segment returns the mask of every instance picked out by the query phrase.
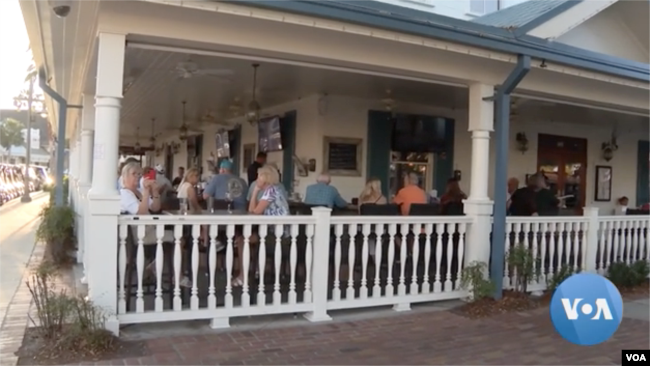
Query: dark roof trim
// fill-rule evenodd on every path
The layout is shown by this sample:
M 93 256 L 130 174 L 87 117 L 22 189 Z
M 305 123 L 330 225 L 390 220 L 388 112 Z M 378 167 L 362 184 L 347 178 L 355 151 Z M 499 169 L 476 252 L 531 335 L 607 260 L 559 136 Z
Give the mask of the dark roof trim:
M 530 31 L 534 29 L 557 16 L 563 13 L 576 5 L 580 4 L 584 0 L 576 0 L 574 1 L 569 1 L 565 2 L 546 12 L 525 24 L 519 27 L 515 31 L 515 36 L 521 36 L 526 34 Z
M 445 40 L 508 53 L 527 55 L 532 58 L 539 59 L 635 80 L 647 82 L 650 77 L 650 65 L 638 62 L 605 55 L 574 47 L 559 44 L 526 35 L 518 38 L 506 30 L 439 15 L 373 1 L 356 1 L 344 2 L 336 0 L 314 1 L 292 1 L 240 0 L 236 2 L 256 7 L 312 16 L 412 34 L 425 37 Z

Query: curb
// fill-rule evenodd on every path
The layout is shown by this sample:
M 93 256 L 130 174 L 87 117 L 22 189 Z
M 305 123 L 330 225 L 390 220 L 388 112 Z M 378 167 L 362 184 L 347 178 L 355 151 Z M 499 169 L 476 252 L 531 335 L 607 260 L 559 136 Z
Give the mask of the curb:
M 26 283 L 26 277 L 30 273 L 41 263 L 45 253 L 45 244 L 40 242 L 36 242 L 22 277 L 18 288 L 14 294 L 7 308 L 7 312 L 0 328 L 0 365 L 5 366 L 16 366 L 18 359 L 15 353 L 19 350 L 22 345 L 25 332 L 28 326 L 30 309 L 32 302 L 31 295 Z

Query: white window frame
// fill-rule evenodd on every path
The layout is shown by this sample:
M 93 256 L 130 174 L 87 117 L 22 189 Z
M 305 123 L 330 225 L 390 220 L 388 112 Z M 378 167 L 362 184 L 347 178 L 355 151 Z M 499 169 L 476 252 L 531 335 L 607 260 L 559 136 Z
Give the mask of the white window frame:
M 480 16 L 494 12 L 495 12 L 501 9 L 501 5 L 499 0 L 468 0 L 468 15 L 473 16 Z M 482 6 L 482 10 L 477 9 L 473 8 L 472 4 L 479 4 L 479 2 Z M 490 8 L 489 11 L 486 11 L 486 8 Z

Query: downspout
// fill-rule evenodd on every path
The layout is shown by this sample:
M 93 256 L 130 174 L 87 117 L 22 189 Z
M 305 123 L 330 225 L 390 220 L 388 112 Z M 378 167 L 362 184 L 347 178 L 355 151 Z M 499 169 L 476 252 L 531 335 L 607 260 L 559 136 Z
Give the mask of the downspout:
M 56 154 L 55 203 L 56 206 L 63 206 L 63 173 L 64 159 L 65 143 L 66 129 L 67 111 L 68 107 L 75 108 L 81 108 L 81 106 L 76 106 L 68 105 L 67 101 L 59 94 L 50 87 L 47 82 L 44 69 L 40 68 L 38 73 L 39 79 L 39 85 L 44 92 L 56 101 L 59 105 L 59 116 L 57 136 Z
M 509 132 L 510 98 L 513 91 L 531 69 L 531 56 L 519 54 L 515 68 L 501 85 L 497 87 L 495 96 L 496 106 L 495 114 L 496 146 L 496 165 L 494 183 L 495 188 L 491 254 L 491 261 L 490 276 L 496 288 L 494 298 L 498 300 L 502 297 L 506 239 L 505 235 L 506 215 L 507 177 L 509 146 Z

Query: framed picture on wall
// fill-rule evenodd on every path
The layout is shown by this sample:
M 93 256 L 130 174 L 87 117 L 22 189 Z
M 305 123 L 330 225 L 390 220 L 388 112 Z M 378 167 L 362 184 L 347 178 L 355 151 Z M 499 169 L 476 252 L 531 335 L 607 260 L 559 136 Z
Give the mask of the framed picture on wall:
M 595 201 L 600 202 L 607 202 L 611 201 L 612 175 L 612 167 L 608 166 L 596 166 L 596 174 L 595 197 Z

